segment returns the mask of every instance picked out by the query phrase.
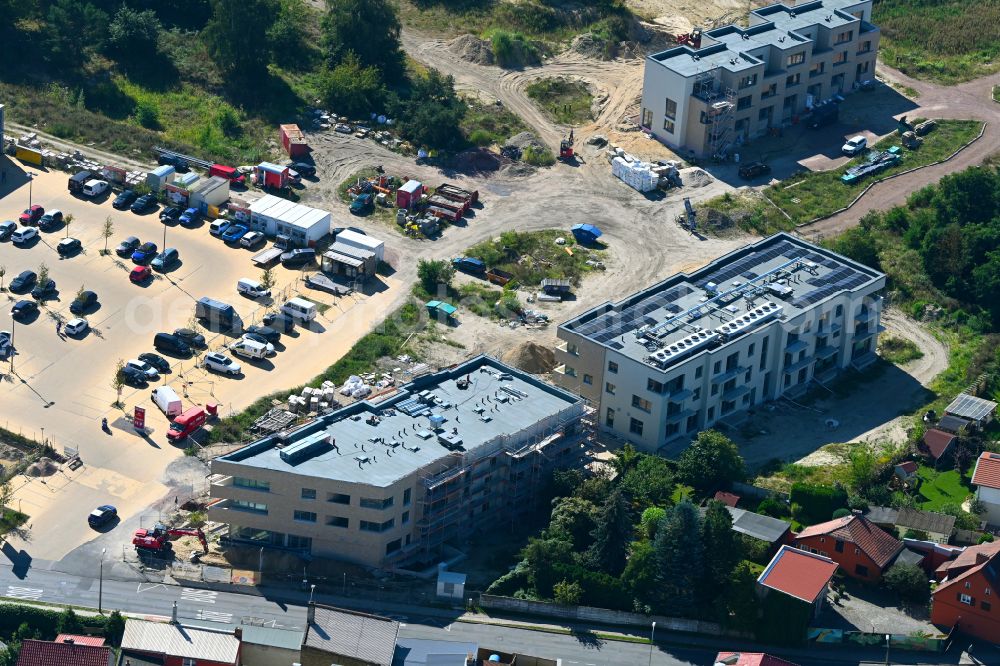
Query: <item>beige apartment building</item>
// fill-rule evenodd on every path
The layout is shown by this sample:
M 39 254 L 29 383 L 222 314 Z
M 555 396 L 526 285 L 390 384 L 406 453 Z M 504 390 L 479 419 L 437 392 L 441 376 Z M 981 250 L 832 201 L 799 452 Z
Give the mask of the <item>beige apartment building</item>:
M 693 155 L 698 157 L 739 153 L 739 146 L 776 128 L 797 122 L 800 116 L 820 103 L 850 93 L 866 81 L 874 80 L 880 32 L 871 22 L 871 0 L 814 0 L 776 4 L 750 11 L 748 28 L 732 25 L 706 31 L 692 45 L 680 45 L 646 57 L 640 123 L 643 128 L 683 156 Z
M 457 366 L 417 378 L 393 392 L 368 401 L 357 402 L 291 430 L 272 435 L 212 461 L 212 472 L 222 477 L 212 485 L 208 520 L 229 524 L 228 542 L 261 546 L 345 560 L 372 567 L 426 566 L 435 564 L 445 543 L 459 545 L 477 529 L 510 530 L 519 516 L 535 510 L 537 495 L 552 468 L 574 464 L 582 451 L 584 402 L 577 396 L 486 356 L 479 356 Z
M 678 274 L 616 303 L 602 304 L 558 326 L 555 377 L 557 384 L 581 395 L 597 407 L 600 430 L 645 450 L 673 455 L 682 450 L 697 432 L 720 423 L 738 424 L 752 407 L 778 398 L 799 396 L 816 383 L 825 383 L 847 368 L 863 369 L 874 361 L 886 275 L 784 232 L 729 253 L 691 274 Z

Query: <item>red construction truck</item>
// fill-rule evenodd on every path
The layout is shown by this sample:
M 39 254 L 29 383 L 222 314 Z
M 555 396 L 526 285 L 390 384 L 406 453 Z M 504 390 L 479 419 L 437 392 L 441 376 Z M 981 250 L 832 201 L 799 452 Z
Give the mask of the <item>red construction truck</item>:
M 208 176 L 218 176 L 227 179 L 233 184 L 243 186 L 245 183 L 245 175 L 239 172 L 236 168 L 220 164 L 213 164 L 208 171 Z
M 199 406 L 194 406 L 181 413 L 171 422 L 167 434 L 168 441 L 175 442 L 182 441 L 199 429 L 205 424 L 207 417 L 205 409 Z

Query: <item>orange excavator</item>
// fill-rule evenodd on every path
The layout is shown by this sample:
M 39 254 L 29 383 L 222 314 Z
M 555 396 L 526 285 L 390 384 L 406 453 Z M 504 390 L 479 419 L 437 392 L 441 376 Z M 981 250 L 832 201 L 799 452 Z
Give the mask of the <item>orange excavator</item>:
M 571 162 L 575 160 L 574 143 L 574 133 L 572 129 L 571 130 L 568 137 L 560 141 L 559 160 L 565 162 Z
M 141 528 L 135 531 L 132 543 L 137 550 L 144 550 L 158 552 L 172 550 L 172 545 L 168 537 L 191 536 L 197 537 L 203 549 L 204 554 L 208 554 L 208 546 L 205 534 L 201 529 L 177 529 L 169 528 L 158 522 L 152 530 Z

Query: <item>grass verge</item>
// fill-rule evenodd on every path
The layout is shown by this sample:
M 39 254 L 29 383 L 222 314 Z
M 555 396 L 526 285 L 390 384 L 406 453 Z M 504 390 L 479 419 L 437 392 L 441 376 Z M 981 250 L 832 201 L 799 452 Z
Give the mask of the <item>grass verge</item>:
M 591 109 L 593 98 L 587 85 L 583 82 L 562 77 L 540 79 L 528 85 L 526 89 L 527 95 L 531 99 L 556 122 L 568 125 L 579 125 L 584 124 L 592 120 Z
M 766 196 L 789 215 L 797 225 L 831 213 L 848 205 L 867 186 L 890 175 L 944 159 L 977 136 L 982 126 L 981 122 L 969 120 L 938 120 L 936 129 L 924 137 L 924 143 L 915 151 L 904 149 L 903 158 L 898 164 L 882 172 L 876 178 L 869 178 L 853 184 L 846 184 L 839 180 L 848 167 L 859 164 L 864 157 L 858 158 L 839 168 L 827 171 L 809 172 L 791 177 L 786 181 L 768 187 L 765 191 Z M 884 150 L 900 144 L 898 135 L 892 135 L 875 144 L 874 149 Z
M 787 231 L 794 228 L 794 223 L 777 208 L 766 200 L 761 193 L 753 190 L 748 190 L 741 193 L 726 193 L 702 203 L 696 207 L 699 229 L 704 232 L 721 237 L 737 235 L 741 233 L 752 233 L 763 236 L 779 231 Z
M 878 350 L 883 359 L 897 365 L 901 365 L 922 358 L 924 354 L 913 341 L 907 339 L 890 336 L 880 336 L 878 346 Z
M 537 286 L 544 278 L 568 279 L 576 285 L 585 273 L 594 269 L 587 260 L 603 261 L 604 252 L 600 249 L 589 249 L 575 244 L 572 234 L 559 230 L 547 230 L 535 232 L 522 232 L 512 231 L 504 232 L 498 239 L 488 240 L 473 246 L 466 251 L 466 256 L 479 258 L 489 266 L 513 274 L 515 282 L 527 286 Z M 565 239 L 565 245 L 558 245 L 555 241 L 560 237 Z
M 477 146 L 502 145 L 512 136 L 529 129 L 520 118 L 500 104 L 485 104 L 477 100 L 466 100 L 467 108 L 463 119 L 459 127 L 468 142 Z

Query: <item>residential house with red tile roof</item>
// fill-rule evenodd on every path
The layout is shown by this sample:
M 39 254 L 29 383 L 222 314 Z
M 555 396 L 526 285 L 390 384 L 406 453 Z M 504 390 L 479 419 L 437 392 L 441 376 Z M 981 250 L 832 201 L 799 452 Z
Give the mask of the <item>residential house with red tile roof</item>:
M 113 666 L 113 654 L 110 647 L 81 644 L 74 642 L 55 642 L 27 639 L 22 642 L 18 659 L 17 666 Z
M 735 494 L 723 491 L 717 491 L 715 494 L 713 499 L 720 501 L 727 506 L 735 508 L 740 500 L 740 496 Z
M 984 517 L 988 524 L 995 525 L 1000 525 L 1000 454 L 991 452 L 983 452 L 977 461 L 972 478 L 972 484 L 976 486 L 976 496 L 983 504 L 985 508 L 985 513 Z
M 937 428 L 930 428 L 925 433 L 919 448 L 920 452 L 927 456 L 935 464 L 951 451 L 954 444 L 958 439 L 957 435 Z
M 737 652 L 719 652 L 715 658 L 715 666 L 798 666 L 792 662 L 763 653 Z
M 955 559 L 942 565 L 938 570 L 942 577 L 932 595 L 931 621 L 937 625 L 958 630 L 966 634 L 992 642 L 1000 640 L 1000 607 L 997 597 L 1000 586 L 1000 542 L 969 546 Z
M 916 476 L 919 467 L 915 461 L 906 461 L 894 466 L 894 475 L 901 481 L 905 483 L 911 483 Z
M 819 611 L 825 598 L 830 583 L 838 567 L 837 563 L 827 557 L 783 544 L 759 577 L 757 582 L 765 595 L 772 589 L 814 606 L 814 614 Z
M 72 634 L 59 634 L 54 641 L 58 643 L 74 643 L 83 645 L 100 646 L 105 645 L 106 641 L 104 637 L 100 636 L 91 636 Z
M 828 557 L 839 565 L 848 576 L 867 581 L 879 581 L 886 567 L 890 566 L 903 549 L 903 543 L 874 524 L 858 512 L 806 528 L 796 535 L 794 542 L 797 547 Z

